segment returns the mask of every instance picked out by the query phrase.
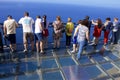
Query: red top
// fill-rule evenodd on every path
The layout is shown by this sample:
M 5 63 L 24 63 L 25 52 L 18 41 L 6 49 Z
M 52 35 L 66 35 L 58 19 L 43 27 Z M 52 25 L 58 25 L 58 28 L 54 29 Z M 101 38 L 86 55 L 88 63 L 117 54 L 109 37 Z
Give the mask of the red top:
M 101 27 L 100 29 L 97 25 L 93 27 L 95 28 L 94 29 L 93 36 L 98 38 L 99 37 L 101 36 Z

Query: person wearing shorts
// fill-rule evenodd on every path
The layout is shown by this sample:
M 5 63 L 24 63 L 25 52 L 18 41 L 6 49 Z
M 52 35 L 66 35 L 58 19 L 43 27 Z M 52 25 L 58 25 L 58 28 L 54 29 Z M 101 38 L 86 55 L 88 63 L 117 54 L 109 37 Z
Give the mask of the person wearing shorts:
M 77 36 L 73 37 L 73 50 L 70 52 L 73 53 L 77 52 Z
M 18 23 L 21 24 L 22 24 L 23 28 L 23 36 L 24 48 L 24 52 L 27 52 L 28 50 L 28 38 L 30 40 L 32 52 L 34 49 L 34 38 L 32 24 L 33 26 L 34 21 L 30 16 L 29 18 L 29 14 L 30 13 L 26 12 L 24 13 L 24 17 L 20 19 Z
M 77 52 L 77 36 L 74 36 L 73 39 L 73 50 L 70 52 L 73 53 Z M 82 20 L 79 20 L 78 23 L 77 27 L 75 28 L 75 32 L 78 26 L 79 27 L 80 27 Z
M 10 43 L 10 52 L 12 52 L 12 53 L 16 51 L 16 28 L 18 25 L 17 23 L 14 19 L 13 20 L 11 15 L 8 15 L 7 19 L 4 23 L 4 36 L 7 37 L 7 38 Z
M 36 48 L 38 53 L 41 52 L 39 53 L 44 53 L 43 48 L 43 36 L 42 31 L 43 33 L 42 21 L 40 17 L 41 16 L 37 16 L 36 18 L 35 25 L 35 36 L 36 44 Z

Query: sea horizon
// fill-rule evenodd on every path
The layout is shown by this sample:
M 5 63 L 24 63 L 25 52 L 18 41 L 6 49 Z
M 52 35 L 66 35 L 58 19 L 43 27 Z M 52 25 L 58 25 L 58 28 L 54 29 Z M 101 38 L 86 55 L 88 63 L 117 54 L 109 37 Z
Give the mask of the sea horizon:
M 114 17 L 118 17 L 119 18 L 120 11 L 118 11 L 120 10 L 116 8 L 112 8 L 98 7 L 88 6 L 78 5 L 62 4 L 49 3 L 45 3 L 29 2 L 1 2 L 0 5 L 0 11 L 1 9 L 0 18 L 0 23 L 3 23 L 5 19 L 6 21 L 7 15 L 12 15 L 15 20 L 18 21 L 22 16 L 23 18 L 23 14 L 25 11 L 29 11 L 31 17 L 33 17 L 34 21 L 37 15 L 44 16 L 42 15 L 46 14 L 48 18 L 48 21 L 52 22 L 54 21 L 56 16 L 61 16 L 63 22 L 67 22 L 67 18 L 70 17 L 73 19 L 73 22 L 77 22 L 80 19 L 85 19 L 83 18 L 87 15 L 90 16 L 90 19 L 95 19 L 100 18 L 104 21 L 106 17 L 111 17 L 112 20 Z

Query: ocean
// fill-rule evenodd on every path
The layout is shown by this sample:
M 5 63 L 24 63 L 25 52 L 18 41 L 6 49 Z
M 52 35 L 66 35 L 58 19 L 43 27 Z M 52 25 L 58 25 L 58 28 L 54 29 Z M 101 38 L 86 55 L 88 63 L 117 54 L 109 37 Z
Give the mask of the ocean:
M 53 22 L 58 15 L 61 16 L 63 22 L 67 22 L 67 18 L 70 17 L 71 17 L 73 22 L 77 22 L 80 19 L 85 19 L 83 18 L 87 15 L 90 16 L 91 21 L 93 19 L 101 18 L 103 21 L 104 22 L 106 17 L 111 17 L 112 21 L 114 17 L 116 17 L 120 18 L 120 10 L 118 9 L 112 8 L 98 7 L 88 6 L 76 5 L 60 4 L 45 3 L 29 2 L 0 2 L 0 23 L 2 23 L 7 19 L 7 15 L 12 15 L 15 20 L 18 21 L 19 21 L 20 18 L 23 17 L 23 13 L 26 11 L 28 11 L 31 17 L 35 20 L 36 16 L 38 15 L 43 16 L 45 13 L 47 16 L 47 18 L 49 22 Z M 22 43 L 22 28 L 18 28 L 17 31 L 17 43 Z M 51 34 L 52 28 L 50 28 L 50 33 L 49 42 L 52 42 L 52 32 Z M 64 41 L 65 40 L 65 36 L 62 40 Z

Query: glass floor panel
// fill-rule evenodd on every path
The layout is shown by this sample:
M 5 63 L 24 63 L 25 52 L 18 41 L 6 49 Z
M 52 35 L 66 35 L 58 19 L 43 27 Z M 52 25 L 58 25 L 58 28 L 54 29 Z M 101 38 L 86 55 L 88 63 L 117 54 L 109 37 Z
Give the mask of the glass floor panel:
M 99 54 L 96 54 L 92 55 L 92 57 L 95 61 L 100 62 L 105 62 L 106 60 Z
M 85 71 L 89 74 L 91 79 L 94 79 L 105 78 L 103 79 L 108 78 L 104 73 L 101 73 L 103 72 L 99 70 L 97 66 L 96 68 L 96 65 L 92 66 L 88 66 L 84 67 Z
M 65 78 L 68 80 L 90 80 L 90 75 L 85 71 L 83 67 L 77 66 L 69 66 L 67 67 L 63 67 L 62 69 L 65 75 Z
M 67 55 L 69 55 L 67 52 L 66 48 L 61 48 L 63 49 L 54 50 L 54 52 L 55 52 L 57 56 L 61 56 L 62 54 L 62 56 Z
M 59 57 L 59 62 L 63 68 L 63 66 L 70 66 L 75 65 L 75 63 L 72 59 L 71 57 Z
M 39 77 L 37 73 L 35 74 L 28 74 L 17 76 L 16 80 L 36 80 L 40 80 L 40 75 Z M 18 78 L 19 79 L 17 79 L 17 78 Z
M 56 68 L 58 67 L 56 63 L 55 59 L 46 59 L 42 60 L 42 61 L 40 65 L 41 68 L 43 69 Z
M 105 69 L 108 74 L 113 75 L 120 74 L 119 70 L 116 68 L 110 63 L 107 63 L 100 65 Z
M 35 71 L 37 68 L 37 62 L 33 61 L 34 62 L 24 62 L 20 64 L 17 65 L 20 67 L 19 71 L 22 72 L 28 72 Z
M 63 80 L 62 76 L 60 72 L 61 71 L 57 71 L 53 72 L 45 72 L 43 75 L 43 80 Z
M 0 80 L 15 80 L 15 77 L 7 77 L 5 78 L 0 78 Z
M 118 57 L 114 55 L 114 52 L 113 54 L 109 53 L 108 54 L 107 56 L 111 59 L 114 60 L 120 59 Z
M 66 47 L 64 46 L 62 46 L 66 44 L 65 43 L 61 43 L 64 44 L 60 47 L 60 49 L 53 50 L 52 47 L 48 46 L 50 47 L 49 48 L 45 50 L 46 54 L 42 55 L 35 52 L 33 53 L 29 52 L 26 54 L 21 51 L 18 51 L 15 56 L 15 58 L 11 59 L 11 57 L 8 51 L 8 49 L 5 53 L 5 61 L 1 62 L 0 63 L 0 80 L 80 80 L 80 75 L 83 79 L 84 80 L 90 80 L 88 79 L 95 80 L 112 80 L 110 76 L 111 75 L 115 80 L 119 80 L 120 78 L 120 61 L 119 57 L 118 57 L 111 52 L 105 51 L 105 56 L 101 56 L 98 52 L 98 54 L 92 54 L 92 58 L 90 58 L 86 55 L 81 55 L 81 57 L 79 61 L 75 59 L 76 54 L 70 55 L 67 51 Z M 21 46 L 16 47 L 22 50 L 23 46 L 19 45 Z M 98 66 L 102 66 L 100 67 L 98 69 Z M 69 48 L 72 49 L 72 47 Z M 118 55 L 120 54 L 118 53 L 117 53 Z M 18 59 L 18 61 L 15 60 Z M 100 47 L 99 45 L 98 48 Z M 91 49 L 86 49 L 89 50 Z M 109 60 L 106 60 L 107 59 Z M 106 74 L 107 73 L 109 74 Z M 86 77 L 87 76 L 89 77 Z
M 120 60 L 115 62 L 118 66 L 120 69 Z
M 84 65 L 87 64 L 92 64 L 92 63 L 88 57 L 89 56 L 81 56 L 81 58 L 79 60 L 80 64 Z

